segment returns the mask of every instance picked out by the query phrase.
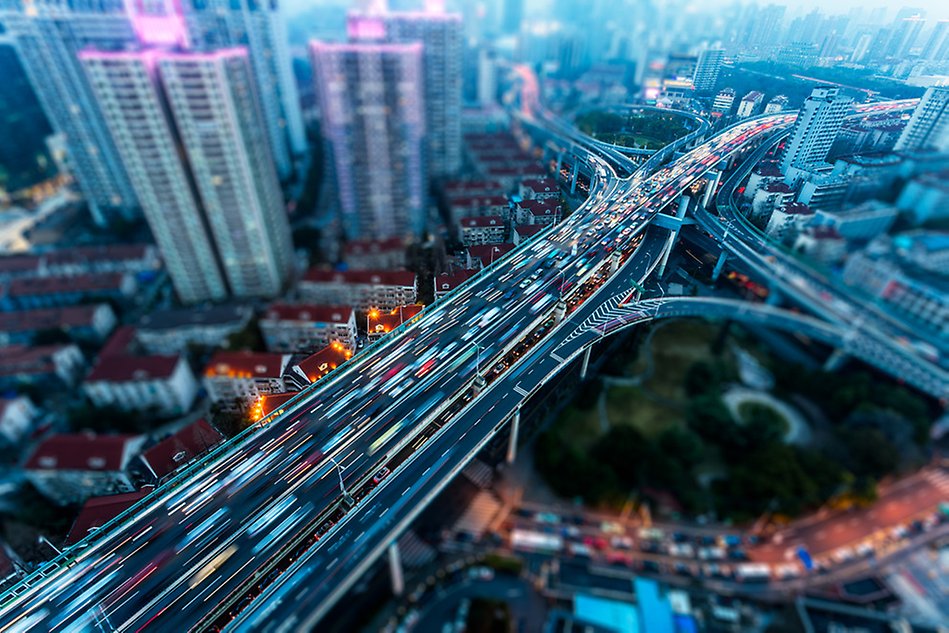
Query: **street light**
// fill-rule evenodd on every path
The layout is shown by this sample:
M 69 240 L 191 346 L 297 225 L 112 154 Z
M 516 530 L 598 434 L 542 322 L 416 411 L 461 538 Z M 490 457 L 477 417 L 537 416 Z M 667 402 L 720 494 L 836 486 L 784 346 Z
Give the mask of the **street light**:
M 39 535 L 37 539 L 37 543 L 45 544 L 55 551 L 58 555 L 62 556 L 63 552 L 49 541 L 44 535 Z
M 345 488 L 344 480 L 342 475 L 343 469 L 340 465 L 335 458 L 331 457 L 330 460 L 334 465 L 336 467 L 340 485 L 341 492 L 344 498 L 349 496 Z
M 563 301 L 563 288 L 566 283 L 565 278 L 565 274 L 563 270 L 559 270 L 558 273 L 561 282 L 558 288 L 559 290 L 559 300 Z

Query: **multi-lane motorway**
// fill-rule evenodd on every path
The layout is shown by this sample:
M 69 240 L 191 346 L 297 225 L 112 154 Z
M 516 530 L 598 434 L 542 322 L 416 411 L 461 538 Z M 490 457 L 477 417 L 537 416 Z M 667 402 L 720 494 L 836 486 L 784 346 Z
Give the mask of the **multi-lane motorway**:
M 648 225 L 653 216 L 724 158 L 794 120 L 794 114 L 780 114 L 736 125 L 653 175 L 619 179 L 608 164 L 591 156 L 594 174 L 589 201 L 577 212 L 461 287 L 447 299 L 425 310 L 415 322 L 362 354 L 318 384 L 262 428 L 200 463 L 183 479 L 154 493 L 139 509 L 101 535 L 68 551 L 57 567 L 46 567 L 23 582 L 0 603 L 0 630 L 192 630 L 226 625 L 238 630 L 293 629 L 314 623 L 391 541 L 393 537 L 504 424 L 532 392 L 590 344 L 589 337 L 648 315 L 653 306 L 625 307 L 619 305 L 656 264 L 665 236 Z
M 425 311 L 418 321 L 327 379 L 281 417 L 197 469 L 186 482 L 156 494 L 144 508 L 89 546 L 70 552 L 69 564 L 36 577 L 3 605 L 0 626 L 7 630 L 67 631 L 94 628 L 137 630 L 147 627 L 192 629 L 217 623 L 208 617 L 218 606 L 275 580 L 279 589 L 298 574 L 273 575 L 273 564 L 286 558 L 295 542 L 305 543 L 329 524 L 336 522 L 310 549 L 325 558 L 327 571 L 365 556 L 358 543 L 373 531 L 383 529 L 386 509 L 396 517 L 398 504 L 427 493 L 427 486 L 399 484 L 425 481 L 414 469 L 430 461 L 429 472 L 457 465 L 465 445 L 461 434 L 469 433 L 472 445 L 482 444 L 523 398 L 531 376 L 541 377 L 526 357 L 512 358 L 510 352 L 536 333 L 544 345 L 553 340 L 552 314 L 561 295 L 574 303 L 579 295 L 589 296 L 577 309 L 596 310 L 591 291 L 603 283 L 608 269 L 630 256 L 641 243 L 650 218 L 711 166 L 764 132 L 792 121 L 794 115 L 780 115 L 732 129 L 653 177 L 620 181 L 598 162 L 589 205 L 487 272 L 470 281 L 448 300 Z M 412 453 L 340 519 L 340 471 L 346 488 L 363 491 L 373 475 L 407 448 Z M 449 418 L 434 439 L 458 436 L 445 450 L 440 442 L 413 439 L 460 399 L 466 415 Z M 479 397 L 471 394 L 472 383 L 504 359 L 509 363 Z M 281 603 L 264 597 L 250 612 Z M 509 390 L 497 387 L 515 381 Z M 467 430 L 460 421 L 474 422 Z

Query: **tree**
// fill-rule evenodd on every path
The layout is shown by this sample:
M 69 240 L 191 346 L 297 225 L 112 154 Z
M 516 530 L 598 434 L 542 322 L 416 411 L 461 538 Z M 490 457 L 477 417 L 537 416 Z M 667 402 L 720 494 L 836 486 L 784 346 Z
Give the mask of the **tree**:
M 689 428 L 709 443 L 720 444 L 724 441 L 728 441 L 735 436 L 737 427 L 720 396 L 708 394 L 691 399 L 687 411 L 687 421 Z
M 684 468 L 690 468 L 702 461 L 705 455 L 705 447 L 698 435 L 690 430 L 676 427 L 672 427 L 663 431 L 659 436 L 657 442 L 658 448 Z
M 641 470 L 643 464 L 653 450 L 649 441 L 640 431 L 630 426 L 614 427 L 599 439 L 591 451 L 592 458 L 609 469 L 616 477 L 622 485 L 631 488 L 636 486 L 640 481 Z
M 838 429 L 837 438 L 846 449 L 844 456 L 845 463 L 850 471 L 858 477 L 869 477 L 877 479 L 895 471 L 899 462 L 899 455 L 895 448 L 878 429 L 863 427 L 848 429 Z
M 703 361 L 698 361 L 690 366 L 686 373 L 684 387 L 687 395 L 693 397 L 709 393 L 716 393 L 720 392 L 720 381 L 718 376 L 710 363 Z

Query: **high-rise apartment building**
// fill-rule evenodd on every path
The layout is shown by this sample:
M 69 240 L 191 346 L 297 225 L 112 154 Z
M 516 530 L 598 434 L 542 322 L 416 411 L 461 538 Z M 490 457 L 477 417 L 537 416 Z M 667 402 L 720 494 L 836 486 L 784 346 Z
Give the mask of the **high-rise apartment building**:
M 338 44 L 313 41 L 310 47 L 322 116 L 321 131 L 326 149 L 327 166 L 333 175 L 340 211 L 341 229 L 348 239 L 382 239 L 421 233 L 425 228 L 424 139 L 423 45 L 419 42 L 407 44 L 352 43 Z
M 98 224 L 105 225 L 117 217 L 132 218 L 138 214 L 139 203 L 78 60 L 80 50 L 123 51 L 150 44 L 173 45 L 200 52 L 242 45 L 248 49 L 264 115 L 264 124 L 280 177 L 292 174 L 293 155 L 305 152 L 305 137 L 295 84 L 292 75 L 281 13 L 276 2 L 262 3 L 250 0 L 112 0 L 64 3 L 58 0 L 34 0 L 19 10 L 0 10 L 0 30 L 6 30 L 16 46 L 33 87 L 54 130 L 66 137 L 67 162 Z
M 933 149 L 944 152 L 949 151 L 949 86 L 935 86 L 927 89 L 896 144 L 895 149 L 899 150 L 920 149 Z
M 239 48 L 206 53 L 173 53 L 157 50 L 126 52 L 83 51 L 80 56 L 92 90 L 103 113 L 180 299 L 186 303 L 221 300 L 230 293 L 239 296 L 272 296 L 280 292 L 289 270 L 291 253 L 289 229 L 247 50 Z
M 790 138 L 787 142 L 781 164 L 781 171 L 786 174 L 790 166 L 804 168 L 818 164 L 824 161 L 845 118 L 852 106 L 852 98 L 840 96 L 837 88 L 819 87 L 812 90 L 811 94 L 805 101 L 800 111 Z
M 724 50 L 720 49 L 708 49 L 700 53 L 693 76 L 693 85 L 697 91 L 710 91 L 714 89 L 717 82 L 724 59 Z
M 949 20 L 939 20 L 936 24 L 926 43 L 923 47 L 921 54 L 922 58 L 930 61 L 941 62 L 949 60 Z
M 420 42 L 423 46 L 423 65 L 426 136 L 428 152 L 427 163 L 429 173 L 434 176 L 442 176 L 457 173 L 461 167 L 461 132 L 462 64 L 463 27 L 460 14 L 428 12 L 390 13 L 384 16 L 386 41 L 392 43 L 405 43 Z
M 63 3 L 38 0 L 30 5 L 30 11 L 0 11 L 0 31 L 6 30 L 17 49 L 30 82 L 54 130 L 65 138 L 68 168 L 73 174 L 97 224 L 104 226 L 117 219 L 131 219 L 138 215 L 138 201 L 101 112 L 86 79 L 77 56 L 80 50 L 90 47 L 106 50 L 120 50 L 136 38 L 120 2 L 88 3 L 74 7 Z

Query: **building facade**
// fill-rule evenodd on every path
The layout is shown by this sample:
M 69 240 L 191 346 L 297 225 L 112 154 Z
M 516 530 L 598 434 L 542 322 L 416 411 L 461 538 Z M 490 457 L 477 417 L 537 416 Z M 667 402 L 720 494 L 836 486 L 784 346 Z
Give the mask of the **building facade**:
M 814 89 L 801 108 L 790 137 L 787 142 L 781 162 L 781 171 L 786 174 L 791 167 L 804 168 L 824 162 L 839 130 L 852 107 L 852 98 L 840 96 L 837 88 L 819 87 Z
M 949 86 L 934 86 L 927 89 L 915 110 L 910 120 L 896 144 L 895 150 L 926 149 L 932 149 L 942 152 L 949 152 Z
M 353 308 L 348 306 L 324 306 L 301 304 L 276 303 L 271 305 L 258 322 L 266 349 L 271 352 L 308 353 L 335 343 L 351 350 L 355 349 L 356 339 L 356 322 Z
M 184 356 L 138 356 L 117 354 L 100 358 L 87 377 L 82 386 L 83 391 L 95 407 L 115 407 L 123 411 L 133 411 L 156 414 L 165 417 L 181 415 L 189 410 L 197 394 L 198 384 Z

